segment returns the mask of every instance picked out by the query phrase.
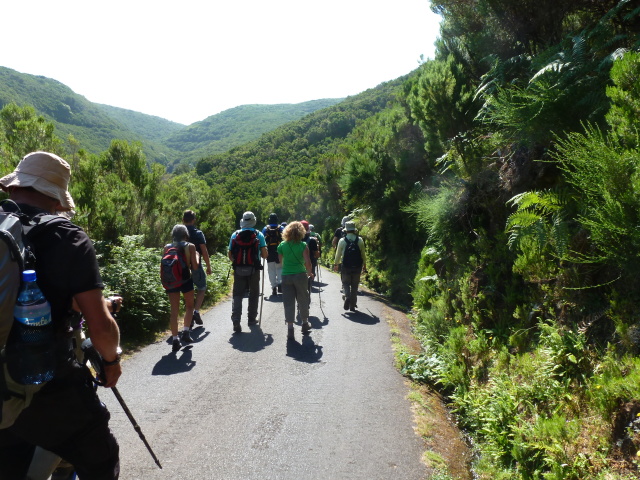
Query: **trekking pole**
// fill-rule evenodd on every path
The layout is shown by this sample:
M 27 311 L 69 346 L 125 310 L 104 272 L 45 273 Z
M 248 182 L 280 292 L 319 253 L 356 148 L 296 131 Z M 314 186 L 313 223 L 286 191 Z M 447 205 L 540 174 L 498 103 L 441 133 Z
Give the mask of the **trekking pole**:
M 125 403 L 117 388 L 114 385 L 111 389 L 130 421 L 134 428 L 155 462 L 160 469 L 162 469 L 162 467 L 159 460 L 156 456 L 152 449 L 141 430 L 140 426 L 139 426 L 131 413 Z
M 262 282 L 261 289 L 261 295 L 260 312 L 259 316 L 258 325 L 261 326 L 261 321 L 263 304 L 264 300 L 264 279 L 265 273 L 264 275 L 265 266 L 265 262 L 263 257 L 262 262 L 262 279 L 261 284 Z
M 96 377 L 94 378 L 94 382 L 97 385 L 104 385 L 104 369 L 103 360 L 101 356 L 93 346 L 90 338 L 85 339 L 83 342 L 81 348 L 84 354 L 85 363 L 88 361 L 94 369 L 96 373 Z M 117 388 L 114 385 L 111 389 L 137 433 L 159 468 L 162 469 L 160 462 L 156 456 L 137 423 L 124 401 Z

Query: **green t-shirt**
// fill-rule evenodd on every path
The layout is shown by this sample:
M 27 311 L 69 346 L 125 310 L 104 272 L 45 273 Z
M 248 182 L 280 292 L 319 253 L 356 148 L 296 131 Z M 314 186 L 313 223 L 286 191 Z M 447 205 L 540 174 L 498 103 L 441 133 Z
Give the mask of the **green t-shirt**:
M 294 243 L 283 241 L 277 247 L 278 254 L 283 255 L 282 275 L 289 275 L 302 273 L 306 273 L 306 268 L 304 260 L 303 251 L 307 248 L 307 244 L 301 241 Z

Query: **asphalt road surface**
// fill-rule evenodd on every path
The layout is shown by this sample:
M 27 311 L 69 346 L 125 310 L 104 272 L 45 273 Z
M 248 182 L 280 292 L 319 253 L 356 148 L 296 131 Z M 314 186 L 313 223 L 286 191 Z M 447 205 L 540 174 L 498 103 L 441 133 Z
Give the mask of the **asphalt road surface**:
M 193 330 L 194 343 L 173 354 L 168 340 L 152 344 L 123 363 L 123 374 L 118 384 L 118 390 L 163 467 L 158 468 L 112 392 L 101 388 L 99 394 L 111 412 L 111 426 L 121 446 L 121 480 L 144 479 L 261 479 L 426 479 L 427 471 L 420 458 L 424 448 L 421 440 L 414 432 L 407 385 L 395 368 L 384 304 L 364 292 L 359 295 L 357 312 L 344 312 L 339 276 L 323 268 L 320 282 L 314 282 L 310 312 L 311 334 L 303 338 L 298 322 L 295 341 L 287 341 L 281 294 L 272 298 L 267 275 L 261 326 L 249 329 L 246 317 L 247 297 L 243 302 L 242 334 L 232 334 L 231 300 L 225 300 L 203 315 L 204 325 Z

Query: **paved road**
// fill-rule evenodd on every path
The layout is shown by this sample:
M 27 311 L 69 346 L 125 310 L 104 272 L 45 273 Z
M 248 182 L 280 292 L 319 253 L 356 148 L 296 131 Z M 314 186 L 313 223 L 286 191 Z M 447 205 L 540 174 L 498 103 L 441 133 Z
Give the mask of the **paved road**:
M 414 433 L 407 387 L 395 368 L 384 304 L 365 294 L 359 296 L 357 313 L 343 311 L 338 275 L 322 269 L 320 282 L 314 285 L 310 317 L 313 329 L 310 336 L 303 338 L 297 325 L 295 342 L 287 341 L 281 295 L 272 299 L 267 279 L 261 327 L 249 330 L 243 317 L 243 333 L 232 335 L 230 299 L 222 302 L 203 316 L 204 326 L 193 330 L 194 343 L 175 354 L 166 340 L 149 346 L 124 363 L 118 389 L 164 467 L 161 471 L 155 464 L 111 392 L 101 389 L 100 396 L 112 413 L 111 425 L 121 445 L 121 479 L 239 479 L 281 480 L 296 479 L 423 479 L 428 476 L 420 460 L 423 449 L 422 442 Z

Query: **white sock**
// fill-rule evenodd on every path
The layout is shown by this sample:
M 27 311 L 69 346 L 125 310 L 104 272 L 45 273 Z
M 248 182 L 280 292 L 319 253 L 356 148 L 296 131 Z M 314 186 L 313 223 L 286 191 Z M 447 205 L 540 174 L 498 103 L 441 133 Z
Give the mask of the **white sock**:
M 179 336 L 177 335 L 176 335 L 172 338 L 175 340 L 179 340 Z
M 189 327 L 185 326 L 183 327 L 183 331 L 188 331 L 189 329 Z

